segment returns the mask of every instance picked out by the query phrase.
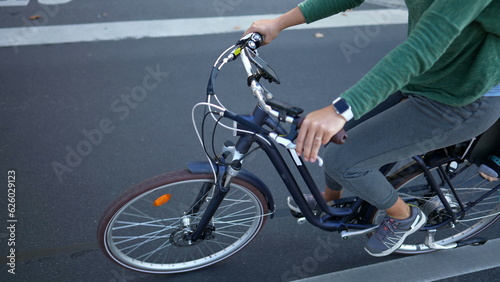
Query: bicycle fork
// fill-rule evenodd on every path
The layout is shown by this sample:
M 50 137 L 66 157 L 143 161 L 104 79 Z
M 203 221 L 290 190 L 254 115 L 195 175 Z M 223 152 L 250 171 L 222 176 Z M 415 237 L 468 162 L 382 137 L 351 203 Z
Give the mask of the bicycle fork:
M 215 189 L 214 194 L 202 216 L 194 231 L 185 238 L 188 244 L 193 243 L 200 239 L 205 239 L 205 232 L 209 226 L 211 220 L 230 189 L 230 185 L 232 181 L 238 174 L 241 170 L 241 155 L 234 149 L 234 145 L 226 143 L 221 157 L 223 162 L 227 156 L 232 153 L 234 157 L 232 163 L 225 170 L 223 166 L 219 166 L 217 180 L 213 188 L 211 184 L 205 183 L 196 199 L 194 206 L 189 210 L 188 214 L 197 212 L 206 197 L 206 195 L 211 188 Z

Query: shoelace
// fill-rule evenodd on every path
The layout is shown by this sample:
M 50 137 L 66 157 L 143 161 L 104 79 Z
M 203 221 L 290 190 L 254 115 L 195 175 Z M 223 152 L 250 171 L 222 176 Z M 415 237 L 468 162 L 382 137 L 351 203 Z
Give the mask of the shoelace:
M 378 239 L 383 240 L 387 237 L 388 237 L 388 233 L 394 234 L 396 229 L 397 229 L 397 225 L 399 225 L 399 222 L 395 221 L 395 220 L 388 217 L 385 217 L 380 227 L 375 234 L 375 237 L 376 235 Z

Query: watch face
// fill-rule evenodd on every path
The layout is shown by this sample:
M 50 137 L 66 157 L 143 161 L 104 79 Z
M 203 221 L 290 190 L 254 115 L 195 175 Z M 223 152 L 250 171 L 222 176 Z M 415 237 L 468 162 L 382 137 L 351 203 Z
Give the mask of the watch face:
M 334 106 L 338 113 L 343 113 L 349 109 L 349 105 L 347 103 L 344 99 L 341 99 L 334 103 Z

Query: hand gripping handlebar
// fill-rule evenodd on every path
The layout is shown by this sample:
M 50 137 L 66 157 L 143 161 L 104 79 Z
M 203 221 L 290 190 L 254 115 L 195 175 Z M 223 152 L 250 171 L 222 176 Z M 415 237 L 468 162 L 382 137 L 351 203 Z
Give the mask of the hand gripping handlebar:
M 339 132 L 334 135 L 330 140 L 330 142 L 341 145 L 345 143 L 345 141 L 347 138 L 348 137 L 346 131 L 342 128 Z M 305 118 L 301 117 L 299 117 L 297 123 L 297 128 L 301 128 L 300 127 Z

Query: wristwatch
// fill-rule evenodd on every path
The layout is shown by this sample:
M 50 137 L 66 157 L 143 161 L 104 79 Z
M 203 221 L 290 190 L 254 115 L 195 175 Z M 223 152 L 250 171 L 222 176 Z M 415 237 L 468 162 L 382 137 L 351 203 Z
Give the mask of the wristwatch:
M 349 105 L 346 100 L 340 97 L 339 97 L 332 102 L 333 106 L 336 111 L 336 113 L 344 117 L 346 120 L 347 121 L 351 120 L 354 116 L 350 106 Z

